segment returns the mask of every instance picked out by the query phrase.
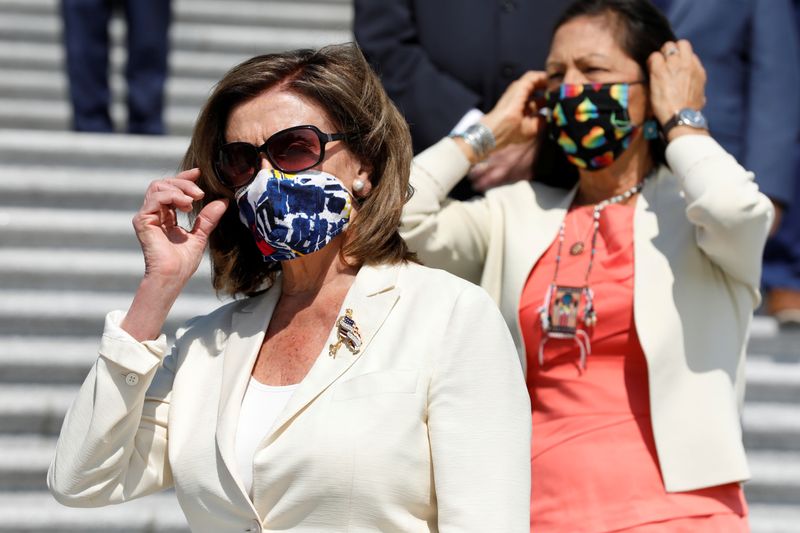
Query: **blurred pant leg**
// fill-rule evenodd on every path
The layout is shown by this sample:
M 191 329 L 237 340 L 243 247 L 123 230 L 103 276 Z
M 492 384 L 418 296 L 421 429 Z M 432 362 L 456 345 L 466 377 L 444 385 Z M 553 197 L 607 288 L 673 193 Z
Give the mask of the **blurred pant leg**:
M 165 134 L 163 114 L 164 108 L 164 88 L 167 74 L 168 34 L 171 16 L 170 0 L 125 0 L 125 12 L 127 21 L 128 59 L 126 71 L 128 102 L 128 132 L 140 134 Z
M 109 63 L 109 39 L 108 26 L 111 14 L 111 0 L 62 0 L 62 13 L 64 25 L 64 38 L 66 53 L 66 62 L 73 116 L 73 128 L 78 131 L 99 132 L 111 132 L 113 128 L 109 112 L 110 96 L 108 77 Z
M 786 209 L 779 229 L 775 236 L 768 241 L 765 252 L 764 275 L 764 283 L 767 289 L 788 289 L 794 291 L 800 291 L 800 146 L 798 146 L 797 161 L 797 176 L 798 186 L 795 190 L 795 197 L 792 204 Z
M 767 311 L 788 323 L 800 324 L 800 139 L 798 139 L 795 154 L 795 189 L 793 201 L 786 209 L 777 234 L 768 241 L 765 251 L 763 280 L 767 293 Z M 794 0 L 795 19 L 800 29 L 800 0 Z

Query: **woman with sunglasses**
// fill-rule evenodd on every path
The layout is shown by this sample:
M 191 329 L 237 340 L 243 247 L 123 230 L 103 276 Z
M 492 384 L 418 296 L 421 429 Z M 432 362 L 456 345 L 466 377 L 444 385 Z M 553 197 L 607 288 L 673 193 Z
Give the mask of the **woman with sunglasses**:
M 452 275 L 418 265 L 397 233 L 412 159 L 409 130 L 355 45 L 258 56 L 234 68 L 220 81 L 200 115 L 184 162 L 185 172 L 150 185 L 134 224 L 146 260 L 146 272 L 129 311 L 109 313 L 98 358 L 66 419 L 47 479 L 52 492 L 65 505 L 94 506 L 120 502 L 173 486 L 192 531 L 213 533 L 254 531 L 527 532 L 529 491 L 530 404 L 512 341 L 500 313 L 483 290 Z M 199 263 L 208 242 L 216 290 L 243 297 L 185 325 L 169 354 L 161 329 L 170 306 Z M 185 231 L 175 224 L 175 212 L 195 210 L 194 229 Z
M 700 111 L 705 102 L 703 68 L 687 41 L 677 41 L 666 20 L 648 0 L 578 0 L 568 7 L 555 28 L 545 73 L 528 73 L 512 85 L 493 110 L 463 138 L 447 138 L 415 158 L 411 183 L 416 190 L 403 215 L 404 237 L 427 265 L 442 267 L 484 286 L 499 304 L 513 335 L 524 367 L 533 411 L 531 529 L 537 533 L 616 532 L 747 532 L 746 506 L 739 482 L 749 478 L 739 423 L 739 405 L 743 396 L 743 365 L 748 327 L 759 298 L 760 257 L 772 218 L 772 207 L 748 173 L 710 137 Z M 466 203 L 446 200 L 447 192 L 469 168 L 491 152 L 513 142 L 535 142 L 538 155 L 537 177 L 552 184 L 522 182 L 492 190 L 482 199 Z

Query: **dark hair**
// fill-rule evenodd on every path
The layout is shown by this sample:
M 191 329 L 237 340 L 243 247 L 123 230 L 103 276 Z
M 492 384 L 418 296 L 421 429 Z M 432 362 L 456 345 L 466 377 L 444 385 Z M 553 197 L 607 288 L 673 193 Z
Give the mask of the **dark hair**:
M 579 17 L 608 17 L 617 29 L 616 36 L 620 48 L 639 65 L 645 80 L 649 81 L 647 62 L 652 53 L 660 50 L 664 43 L 677 40 L 668 20 L 660 10 L 654 6 L 650 0 L 577 0 L 568 6 L 554 26 L 553 35 L 563 25 Z M 534 174 L 537 180 L 555 186 L 570 188 L 577 182 L 578 176 L 577 168 L 569 163 L 558 145 L 547 136 L 544 136 L 535 165 Z M 666 164 L 664 155 L 666 144 L 662 138 L 650 140 L 651 155 L 657 164 Z
M 219 82 L 199 115 L 183 164 L 184 169 L 199 167 L 202 173 L 197 183 L 205 193 L 204 199 L 195 206 L 194 215 L 204 206 L 218 198 L 233 198 L 233 192 L 216 180 L 213 162 L 214 155 L 223 141 L 229 114 L 240 104 L 253 99 L 275 86 L 313 100 L 323 108 L 334 125 L 346 134 L 346 146 L 355 157 L 371 168 L 372 193 L 359 204 L 358 214 L 347 229 L 348 238 L 341 255 L 354 265 L 395 263 L 415 259 L 398 233 L 402 208 L 412 192 L 408 184 L 412 157 L 410 133 L 406 122 L 388 97 L 356 44 L 331 45 L 317 50 L 303 49 L 254 57 L 231 69 Z M 265 263 L 251 233 L 240 221 L 237 204 L 233 200 L 209 239 L 213 284 L 217 291 L 233 295 L 255 293 L 274 277 L 280 263 Z

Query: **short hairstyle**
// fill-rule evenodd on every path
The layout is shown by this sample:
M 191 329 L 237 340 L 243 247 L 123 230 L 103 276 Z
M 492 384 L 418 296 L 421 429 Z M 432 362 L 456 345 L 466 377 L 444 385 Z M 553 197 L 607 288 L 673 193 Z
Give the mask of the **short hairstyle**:
M 199 167 L 202 173 L 197 183 L 206 195 L 196 204 L 192 215 L 196 217 L 201 208 L 217 198 L 233 198 L 233 192 L 221 184 L 215 176 L 214 155 L 224 142 L 228 118 L 234 107 L 255 98 L 276 86 L 316 102 L 325 110 L 332 123 L 346 135 L 345 145 L 356 158 L 371 169 L 372 192 L 358 204 L 358 213 L 347 229 L 348 239 L 341 253 L 352 265 L 397 263 L 414 259 L 398 232 L 403 205 L 411 195 L 409 180 L 412 153 L 410 133 L 405 120 L 390 100 L 355 43 L 328 46 L 317 50 L 304 49 L 258 56 L 243 62 L 229 71 L 216 86 L 199 115 L 182 165 L 184 169 Z M 250 231 L 240 220 L 237 204 L 233 200 L 209 239 L 213 286 L 219 292 L 234 295 L 255 293 L 273 280 L 281 264 L 265 262 Z
M 579 17 L 608 17 L 617 30 L 616 39 L 621 49 L 640 66 L 644 80 L 649 81 L 647 61 L 652 53 L 660 50 L 666 42 L 677 40 L 668 20 L 649 0 L 576 0 L 568 6 L 554 26 L 553 35 L 563 25 Z M 535 175 L 548 184 L 565 187 L 570 187 L 577 181 L 578 173 L 576 168 L 567 161 L 563 153 L 556 143 L 545 136 L 539 159 L 536 164 Z M 665 156 L 666 142 L 659 138 L 650 141 L 650 149 L 654 161 L 659 164 L 666 164 Z

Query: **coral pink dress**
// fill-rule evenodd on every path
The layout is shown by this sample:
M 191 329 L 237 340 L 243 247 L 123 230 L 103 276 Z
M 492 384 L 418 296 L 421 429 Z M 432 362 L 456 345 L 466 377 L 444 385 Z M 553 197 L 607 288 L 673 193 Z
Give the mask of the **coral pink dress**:
M 662 480 L 651 427 L 647 364 L 636 331 L 633 315 L 634 250 L 633 243 L 633 205 L 610 205 L 602 212 L 595 259 L 590 279 L 598 321 L 590 330 L 591 350 L 585 370 L 579 366 L 580 350 L 573 339 L 550 339 L 545 346 L 543 367 L 539 365 L 538 354 L 542 333 L 538 312 L 554 273 L 558 239 L 549 248 L 532 271 L 521 295 L 520 320 L 527 352 L 527 381 L 532 403 L 533 429 L 531 464 L 532 475 L 531 530 L 536 533 L 627 532 L 687 533 L 748 531 L 746 504 L 740 485 L 735 483 L 681 493 L 666 493 Z M 583 286 L 590 255 L 592 206 L 572 208 L 566 216 L 565 237 L 557 284 L 578 287 Z M 573 242 L 583 241 L 586 249 L 577 256 L 569 254 Z

